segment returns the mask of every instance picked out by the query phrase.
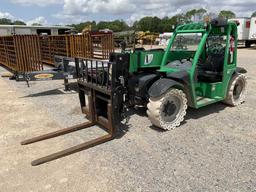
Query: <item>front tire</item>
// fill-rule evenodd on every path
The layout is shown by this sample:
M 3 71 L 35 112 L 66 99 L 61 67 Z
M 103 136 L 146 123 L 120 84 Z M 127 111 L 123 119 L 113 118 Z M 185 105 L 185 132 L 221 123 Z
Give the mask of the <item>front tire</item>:
M 232 79 L 231 79 L 229 88 L 227 94 L 226 99 L 225 97 L 224 103 L 225 103 L 232 106 L 237 106 L 241 104 L 245 101 L 247 85 L 247 80 L 245 75 L 241 74 L 235 74 Z
M 148 108 L 147 113 L 150 120 L 152 124 L 156 126 L 165 130 L 170 130 L 175 128 L 179 126 L 184 119 L 188 105 L 187 107 L 187 99 L 185 94 L 182 90 L 176 89 L 170 89 L 168 92 L 156 98 L 150 98 L 147 106 Z
M 246 41 L 245 43 L 245 47 L 248 48 L 252 47 L 251 46 L 251 42 L 250 41 Z

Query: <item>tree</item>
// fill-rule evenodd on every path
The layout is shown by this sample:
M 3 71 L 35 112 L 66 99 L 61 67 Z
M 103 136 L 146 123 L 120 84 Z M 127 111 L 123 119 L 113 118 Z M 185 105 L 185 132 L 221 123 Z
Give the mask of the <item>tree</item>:
M 252 13 L 251 17 L 256 17 L 256 11 Z
M 96 26 L 96 22 L 94 21 L 90 22 L 91 21 L 86 22 L 81 22 L 83 23 L 68 25 L 75 28 L 75 30 L 79 31 L 77 32 L 82 32 L 85 27 L 91 26 L 92 31 L 93 30 L 97 30 Z
M 18 20 L 16 20 L 12 22 L 12 20 L 10 19 L 5 18 L 1 18 L 0 21 L 0 25 L 25 25 L 27 24 L 22 21 Z
M 129 26 L 122 20 L 113 20 L 115 21 L 105 22 L 107 21 L 102 21 L 97 24 L 97 28 L 98 30 L 105 29 L 109 29 L 115 32 L 119 32 L 128 30 L 129 28 Z
M 196 16 L 200 22 L 201 21 L 202 21 L 204 17 L 207 13 L 207 10 L 206 10 L 202 8 L 200 10 L 199 8 L 196 12 Z
M 142 31 L 149 31 L 150 29 L 150 28 L 152 21 L 152 17 L 144 17 L 138 21 L 137 26 L 137 30 Z
M 225 19 L 231 19 L 236 17 L 235 13 L 231 11 L 227 10 L 222 10 L 221 12 L 220 10 L 219 17 L 221 17 Z
M 138 21 L 136 25 L 137 25 L 138 30 L 143 31 L 158 32 L 159 26 L 159 24 L 161 21 L 162 20 L 157 17 L 145 17 L 143 18 L 139 21 Z
M 98 24 L 94 21 L 90 22 L 92 21 L 83 22 L 83 23 L 68 25 L 75 28 L 78 32 L 82 32 L 85 27 L 87 27 L 91 26 L 91 29 L 94 30 L 109 29 L 115 32 L 117 32 L 124 31 L 129 29 L 129 26 L 122 20 L 116 20 L 112 21 L 100 21 Z
M 138 25 L 138 21 L 135 21 L 133 24 L 132 28 L 137 31 L 138 31 L 139 27 Z
M 196 9 L 193 9 L 191 10 L 187 12 L 186 12 L 185 16 L 190 20 L 194 21 L 195 19 L 195 18 L 197 11 Z
M 208 13 L 204 15 L 204 19 L 205 21 L 209 21 L 218 17 L 218 15 L 216 13 L 212 12 L 208 12 Z
M 191 20 L 184 14 L 178 14 L 174 16 L 170 19 L 172 19 L 175 24 L 176 22 L 176 25 L 179 25 L 191 22 Z
M 24 21 L 17 20 L 13 22 L 13 25 L 26 25 L 26 23 L 22 22 Z
M 162 33 L 165 32 L 172 32 L 177 24 L 177 23 L 176 19 L 165 17 L 160 21 L 158 28 L 158 32 Z
M 5 18 L 0 18 L 0 25 L 11 25 L 12 23 L 13 22 L 9 19 Z
M 171 30 L 171 26 L 170 21 L 168 17 L 164 17 L 163 20 L 162 18 L 158 26 L 158 32 L 162 33 L 163 32 L 167 32 Z
M 202 21 L 203 19 L 203 17 L 207 12 L 208 11 L 202 8 L 200 9 L 193 9 L 189 11 L 185 14 L 185 17 L 187 17 L 187 21 L 194 22 L 198 21 Z
M 42 26 L 42 24 L 38 23 L 33 23 L 32 26 Z

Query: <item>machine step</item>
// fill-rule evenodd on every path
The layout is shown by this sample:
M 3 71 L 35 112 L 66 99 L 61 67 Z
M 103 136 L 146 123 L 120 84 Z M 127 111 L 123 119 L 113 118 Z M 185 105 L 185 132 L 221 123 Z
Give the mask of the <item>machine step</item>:
M 207 105 L 215 103 L 221 100 L 221 97 L 209 98 L 198 96 L 196 100 L 197 100 L 197 105 L 199 108 Z

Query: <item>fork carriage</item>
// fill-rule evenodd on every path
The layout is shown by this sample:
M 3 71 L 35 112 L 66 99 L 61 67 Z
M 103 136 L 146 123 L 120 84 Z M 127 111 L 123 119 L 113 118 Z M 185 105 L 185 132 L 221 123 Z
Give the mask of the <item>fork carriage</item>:
M 105 135 L 97 138 L 58 152 L 38 159 L 32 162 L 33 166 L 39 165 L 92 147 L 111 140 L 115 138 L 117 131 L 117 125 L 120 124 L 122 107 L 125 91 L 124 85 L 122 81 L 122 77 L 128 74 L 126 70 L 129 62 L 124 62 L 128 56 L 126 55 L 112 54 L 109 61 L 102 61 L 93 59 L 75 58 L 75 64 L 78 80 L 77 79 L 80 103 L 82 112 L 84 113 L 89 121 L 81 124 L 70 127 L 57 131 L 29 139 L 20 143 L 25 145 L 41 141 L 60 136 L 65 134 L 84 129 L 97 125 L 104 129 L 108 133 Z M 111 78 L 113 77 L 119 77 L 117 78 Z

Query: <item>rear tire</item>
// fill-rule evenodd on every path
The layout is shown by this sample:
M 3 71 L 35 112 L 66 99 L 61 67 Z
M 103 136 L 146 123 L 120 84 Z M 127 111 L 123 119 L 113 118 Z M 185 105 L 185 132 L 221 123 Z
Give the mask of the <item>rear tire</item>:
M 224 103 L 232 106 L 236 106 L 241 104 L 245 101 L 247 85 L 247 80 L 245 75 L 241 74 L 235 74 L 232 79 L 231 79 L 229 88 L 227 94 L 226 99 L 225 97 Z
M 150 120 L 152 124 L 156 126 L 165 130 L 170 130 L 175 128 L 179 126 L 182 121 L 184 120 L 184 116 L 186 115 L 187 105 L 187 99 L 185 94 L 182 90 L 176 89 L 170 89 L 168 92 L 159 97 L 155 98 L 150 98 L 147 106 L 148 108 L 147 113 Z

